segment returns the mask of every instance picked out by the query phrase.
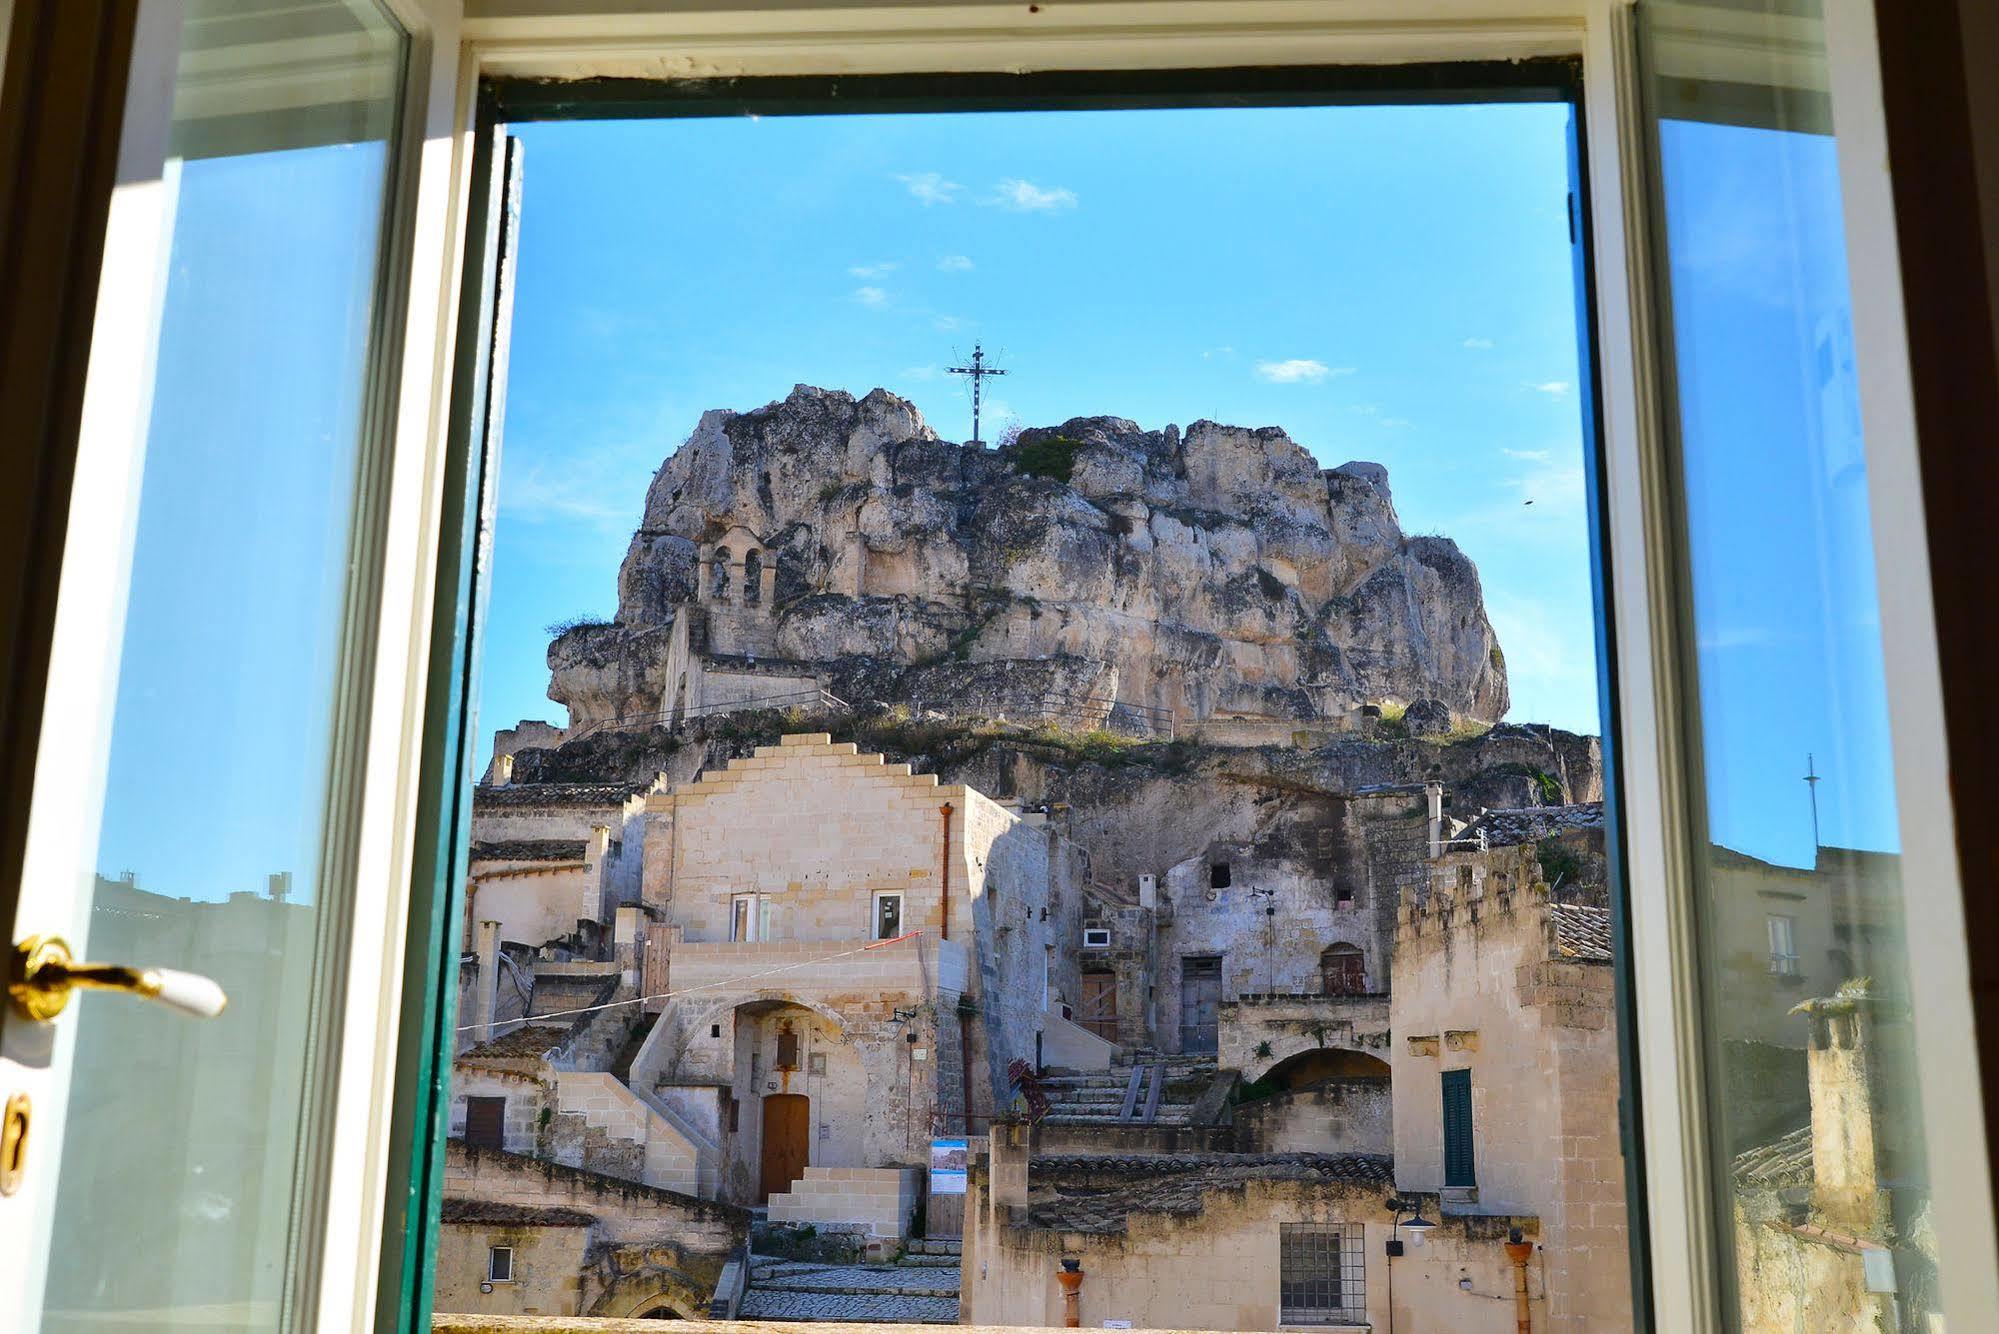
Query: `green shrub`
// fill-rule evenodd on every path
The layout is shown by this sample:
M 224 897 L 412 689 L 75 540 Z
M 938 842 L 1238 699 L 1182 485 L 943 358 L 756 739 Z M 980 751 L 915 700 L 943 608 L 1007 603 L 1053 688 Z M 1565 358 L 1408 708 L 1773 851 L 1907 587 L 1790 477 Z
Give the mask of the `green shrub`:
M 1037 437 L 1019 446 L 1013 460 L 1016 470 L 1024 475 L 1044 477 L 1066 484 L 1072 479 L 1076 455 L 1083 446 L 1079 441 L 1060 435 Z

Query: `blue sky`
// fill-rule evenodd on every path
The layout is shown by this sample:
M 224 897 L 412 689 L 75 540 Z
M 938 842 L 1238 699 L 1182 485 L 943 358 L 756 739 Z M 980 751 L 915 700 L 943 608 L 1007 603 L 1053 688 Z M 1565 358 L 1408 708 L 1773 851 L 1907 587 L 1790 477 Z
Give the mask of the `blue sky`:
M 1009 367 L 992 410 L 1031 425 L 1108 412 L 1155 427 L 1199 419 L 1283 427 L 1328 465 L 1364 458 L 1387 464 L 1405 530 L 1452 535 L 1478 563 L 1511 672 L 1517 718 L 1597 731 L 1566 197 L 1566 112 L 1556 105 L 714 120 L 526 126 L 525 215 L 481 729 L 562 712 L 544 697 L 547 623 L 614 609 L 616 572 L 653 471 L 708 407 L 758 407 L 801 383 L 905 393 L 949 439 L 970 434 L 964 386 L 938 372 L 979 339 Z M 188 164 L 181 185 L 99 865 L 162 891 L 215 899 L 291 869 L 302 897 L 315 895 L 375 241 L 383 163 L 378 147 L 353 146 Z M 1698 561 L 1695 576 L 1715 838 L 1754 854 L 1802 863 L 1811 856 L 1803 757 L 1817 755 L 1826 842 L 1894 848 L 1893 797 L 1831 143 L 1806 136 L 1669 125 L 1674 287 Z
M 653 471 L 708 407 L 757 408 L 802 382 L 863 393 L 879 385 L 911 398 L 944 437 L 970 437 L 965 384 L 940 372 L 979 340 L 1012 374 L 991 384 L 987 420 L 1046 425 L 1089 413 L 1127 416 L 1150 428 L 1200 419 L 1283 427 L 1329 467 L 1355 458 L 1386 463 L 1405 530 L 1454 536 L 1478 563 L 1513 678 L 1514 717 L 1597 731 L 1566 202 L 1566 108 L 1534 105 L 778 118 L 526 126 L 521 258 L 481 729 L 563 714 L 545 698 L 544 625 L 614 609 L 615 576 Z
M 1809 754 L 1819 774 L 1820 821 L 1827 844 L 1889 850 L 1899 847 L 1866 477 L 1862 453 L 1835 146 L 1826 136 L 1668 121 L 1663 146 L 1702 707 L 1712 838 L 1755 855 L 1805 865 L 1813 859 L 1810 800 L 1803 778 Z

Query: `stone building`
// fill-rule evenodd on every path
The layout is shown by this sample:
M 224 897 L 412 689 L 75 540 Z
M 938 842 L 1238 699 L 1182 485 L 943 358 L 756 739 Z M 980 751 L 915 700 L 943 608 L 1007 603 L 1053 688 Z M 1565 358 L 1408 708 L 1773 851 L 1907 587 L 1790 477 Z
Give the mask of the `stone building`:
M 915 1210 L 932 1137 L 966 1132 L 1008 1105 L 1010 1065 L 1107 1046 L 1063 1017 L 1080 984 L 1072 942 L 1080 932 L 1082 857 L 1044 822 L 819 734 L 795 735 L 686 784 L 640 793 L 521 783 L 485 787 L 475 808 L 475 917 L 467 966 L 467 1040 L 455 1067 L 452 1132 L 468 1142 L 700 1197 L 770 1204 L 771 1216 L 901 1237 Z M 593 819 L 593 842 L 556 838 Z M 608 839 L 607 810 L 618 815 L 622 840 Z
M 812 1168 L 863 1170 L 872 1191 L 905 1199 L 908 1172 L 926 1163 L 932 1137 L 963 1132 L 1006 1106 L 1010 1062 L 1036 1061 L 1045 1033 L 1073 1028 L 1060 1014 L 1061 1000 L 1078 994 L 1077 956 L 1063 946 L 1080 932 L 1080 856 L 1043 823 L 1007 810 L 978 793 L 816 735 L 797 735 L 648 800 L 643 897 L 651 949 L 665 954 L 672 993 L 630 1066 L 631 1084 L 680 1114 L 717 1147 L 724 1197 L 770 1202 L 774 1219 L 803 1210 L 823 1222 L 824 1202 L 783 1197 L 841 1194 L 795 1184 Z M 907 1220 L 867 1220 L 899 1236 Z
M 1361 795 L 1336 805 L 1334 880 L 1314 876 L 1301 857 L 1228 846 L 1177 867 L 1157 900 L 1173 931 L 1268 955 L 1221 971 L 1232 993 L 1218 1003 L 1216 1086 L 1243 1079 L 1239 1102 L 1218 1122 L 1205 1119 L 1210 1098 L 1171 1123 L 1133 1115 L 1131 1097 L 1096 1116 L 1074 1114 L 1077 1080 L 1057 1078 L 1063 1100 L 1043 1124 L 994 1130 L 991 1164 L 975 1178 L 963 1281 L 968 1320 L 1046 1322 L 1062 1311 L 1055 1272 L 1065 1258 L 1080 1261 L 1087 1324 L 1114 1318 L 1191 1328 L 1250 1329 L 1299 1322 L 1424 1329 L 1514 1330 L 1511 1236 L 1519 1228 L 1533 1328 L 1599 1331 L 1628 1325 L 1629 1291 L 1609 922 L 1603 891 L 1599 809 L 1482 812 L 1469 823 L 1450 819 L 1441 790 L 1417 785 Z M 1438 1225 L 1417 1248 L 1398 1226 L 1392 1196 Z M 1289 1298 L 1306 1289 L 1344 1294 L 1332 1313 L 1288 1310 Z M 1172 1071 L 1184 1079 L 1199 1061 L 1183 1045 Z M 1386 937 L 1367 934 L 1384 905 L 1390 914 Z
M 699 1318 L 707 1315 L 725 1268 L 747 1239 L 749 1215 L 740 1208 L 496 1149 L 475 1148 L 456 1140 L 448 1145 L 440 1237 L 435 1262 L 434 1304 L 441 1310 L 495 1314 Z
M 1579 1332 L 1621 1327 L 1629 1321 L 1628 1235 L 1618 1110 L 1619 1080 L 1608 911 L 1600 899 L 1552 899 L 1538 863 L 1539 847 L 1523 844 L 1444 850 L 1430 862 L 1430 883 L 1422 894 L 1405 894 L 1399 915 L 1390 1013 L 1396 1179 L 1403 1191 L 1438 1195 L 1444 1217 L 1531 1214 L 1540 1219 L 1540 1247 L 1548 1297 L 1546 1328 Z

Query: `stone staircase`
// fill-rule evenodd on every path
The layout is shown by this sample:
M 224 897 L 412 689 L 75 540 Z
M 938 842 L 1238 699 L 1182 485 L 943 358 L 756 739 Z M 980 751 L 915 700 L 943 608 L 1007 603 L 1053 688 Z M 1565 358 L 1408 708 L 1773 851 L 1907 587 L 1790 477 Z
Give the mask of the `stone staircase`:
M 912 1240 L 898 1263 L 842 1265 L 790 1260 L 751 1254 L 749 1283 L 738 1314 L 738 1319 L 791 1322 L 858 1322 L 892 1324 L 957 1324 L 959 1316 L 961 1242 Z
M 1107 1072 L 1043 1076 L 1041 1083 L 1051 1106 L 1043 1124 L 1081 1126 L 1149 1125 L 1192 1126 L 1195 1106 L 1219 1074 L 1215 1056 L 1164 1056 L 1142 1053 L 1131 1056 L 1120 1056 Z

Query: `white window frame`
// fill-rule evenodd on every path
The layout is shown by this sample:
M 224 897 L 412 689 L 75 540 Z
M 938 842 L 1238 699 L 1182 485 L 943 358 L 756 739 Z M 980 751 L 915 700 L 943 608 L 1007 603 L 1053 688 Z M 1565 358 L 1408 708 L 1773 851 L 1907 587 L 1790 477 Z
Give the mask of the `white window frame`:
M 1795 979 L 1801 976 L 1796 945 L 1797 920 L 1795 916 L 1774 912 L 1765 914 L 1769 948 L 1769 970 L 1772 976 L 1787 979 Z
M 515 1247 L 511 1245 L 489 1245 L 486 1282 L 496 1284 L 511 1284 L 515 1282 Z M 506 1275 L 502 1276 L 497 1273 L 498 1258 L 503 1254 L 506 1258 Z
M 881 905 L 884 900 L 893 899 L 897 902 L 897 935 L 907 930 L 907 915 L 908 898 L 905 890 L 899 889 L 874 890 L 869 897 L 869 917 L 866 933 L 867 940 L 876 941 L 894 938 L 881 935 L 880 921 Z
M 372 1321 L 391 1125 L 379 1112 L 392 1094 L 430 625 L 455 331 L 477 80 L 487 75 L 685 77 L 812 73 L 1152 69 L 1580 57 L 1583 67 L 1600 384 L 1613 622 L 1618 651 L 1625 850 L 1632 908 L 1635 1073 L 1641 1085 L 1654 1328 L 1697 1333 L 1719 1330 L 1713 1173 L 1702 1102 L 1701 1015 L 1682 758 L 1688 750 L 1673 703 L 1686 685 L 1660 632 L 1676 613 L 1662 488 L 1661 373 L 1648 346 L 1652 296 L 1643 256 L 1645 181 L 1629 0 L 1069 0 L 1028 15 L 1016 0 L 855 1 L 835 6 L 804 0 L 683 0 L 651 12 L 565 0 L 385 0 L 417 37 L 407 159 L 416 183 L 393 227 L 409 267 L 399 399 L 375 645 L 379 670 L 370 709 L 346 1008 L 330 1152 L 348 1165 L 323 1205 L 320 1328 L 361 1328 Z M 1975 1081 L 1951 1078 L 1973 1020 L 1958 868 L 1949 822 L 1936 819 L 1937 794 L 1949 791 L 1937 654 L 1872 19 L 1866 0 L 1827 0 L 1842 179 L 1894 751 L 1927 1142 L 1950 1147 L 1955 1169 L 1932 1183 L 1945 1305 L 1953 1311 L 1999 1310 L 1999 1268 L 1982 1107 Z
M 772 914 L 771 896 L 760 892 L 732 894 L 729 900 L 727 938 L 732 943 L 765 943 L 771 939 Z M 746 905 L 748 910 L 745 919 L 748 924 L 748 934 L 738 934 L 738 905 Z

